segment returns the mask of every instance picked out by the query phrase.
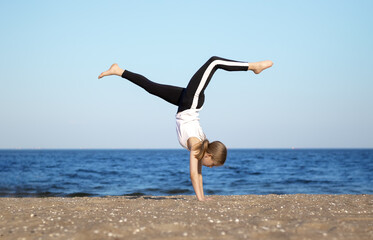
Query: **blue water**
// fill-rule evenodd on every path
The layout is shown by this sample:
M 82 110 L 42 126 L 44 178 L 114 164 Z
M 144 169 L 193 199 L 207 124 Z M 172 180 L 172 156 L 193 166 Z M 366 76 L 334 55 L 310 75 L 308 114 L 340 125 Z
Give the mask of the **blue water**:
M 185 150 L 0 150 L 0 197 L 14 196 L 18 197 L 43 196 L 95 196 L 118 195 L 156 195 L 194 194 L 189 177 L 189 152 Z M 293 194 L 297 193 L 318 194 L 373 194 L 373 149 L 334 149 L 270 150 L 237 149 L 229 151 L 225 166 L 214 168 L 203 168 L 204 188 L 206 194 L 228 195 L 233 194 Z

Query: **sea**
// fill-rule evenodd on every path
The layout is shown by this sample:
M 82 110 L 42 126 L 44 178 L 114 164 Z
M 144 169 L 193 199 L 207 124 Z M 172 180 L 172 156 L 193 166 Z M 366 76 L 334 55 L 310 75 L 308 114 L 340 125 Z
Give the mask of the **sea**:
M 194 191 L 189 176 L 189 152 L 185 150 L 163 149 L 135 150 L 107 149 L 87 150 L 0 150 L 0 197 L 49 197 L 53 196 L 64 197 L 95 196 L 138 196 L 145 195 L 158 196 L 181 195 L 193 195 Z M 204 192 L 208 195 L 287 194 L 373 194 L 373 149 L 230 149 L 224 166 L 211 168 L 202 167 Z

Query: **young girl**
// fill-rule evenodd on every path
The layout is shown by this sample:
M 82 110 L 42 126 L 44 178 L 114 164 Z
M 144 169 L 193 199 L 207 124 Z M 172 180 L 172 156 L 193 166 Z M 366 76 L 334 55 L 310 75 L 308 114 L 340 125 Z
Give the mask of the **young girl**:
M 250 70 L 257 74 L 274 64 L 269 60 L 250 63 L 230 60 L 214 56 L 212 57 L 194 74 L 186 88 L 160 84 L 151 81 L 141 75 L 120 68 L 117 64 L 113 64 L 110 69 L 100 74 L 99 78 L 111 75 L 117 75 L 127 79 L 137 85 L 141 87 L 151 94 L 155 95 L 177 106 L 178 110 L 176 116 L 177 133 L 179 142 L 182 146 L 190 151 L 190 177 L 196 196 L 199 201 L 203 201 L 211 199 L 204 197 L 202 175 L 202 165 L 209 167 L 220 166 L 224 164 L 227 154 L 227 150 L 224 144 L 218 141 L 209 142 L 206 138 L 199 123 L 199 112 L 202 108 L 205 97 L 204 92 L 216 70 L 221 69 L 228 71 L 245 71 Z

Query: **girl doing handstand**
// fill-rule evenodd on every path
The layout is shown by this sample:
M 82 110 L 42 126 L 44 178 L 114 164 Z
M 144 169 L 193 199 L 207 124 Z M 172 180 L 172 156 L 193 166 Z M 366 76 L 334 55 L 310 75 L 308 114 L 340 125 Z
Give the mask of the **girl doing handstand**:
M 209 167 L 220 166 L 224 164 L 227 154 L 227 150 L 224 144 L 219 141 L 209 142 L 203 132 L 199 122 L 199 112 L 203 105 L 205 98 L 204 92 L 216 70 L 221 69 L 228 71 L 245 71 L 250 70 L 257 74 L 274 64 L 269 60 L 252 63 L 236 61 L 214 56 L 212 57 L 194 74 L 186 88 L 179 87 L 161 84 L 153 82 L 141 75 L 120 68 L 117 64 L 113 64 L 108 70 L 100 74 L 98 78 L 111 75 L 117 75 L 127 79 L 137 85 L 141 87 L 151 94 L 155 95 L 174 105 L 178 106 L 176 117 L 176 127 L 178 139 L 181 146 L 190 151 L 190 177 L 196 196 L 199 201 L 210 200 L 204 196 L 202 176 L 202 165 Z

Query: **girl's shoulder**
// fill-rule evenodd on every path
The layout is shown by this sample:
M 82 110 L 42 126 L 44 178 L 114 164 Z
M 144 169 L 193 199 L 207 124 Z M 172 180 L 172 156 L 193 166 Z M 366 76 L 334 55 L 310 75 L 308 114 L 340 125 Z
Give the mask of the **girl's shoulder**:
M 199 146 L 201 142 L 201 140 L 196 137 L 190 137 L 189 139 L 188 137 L 187 144 L 188 148 L 191 152 L 194 151 L 198 150 L 199 148 Z

